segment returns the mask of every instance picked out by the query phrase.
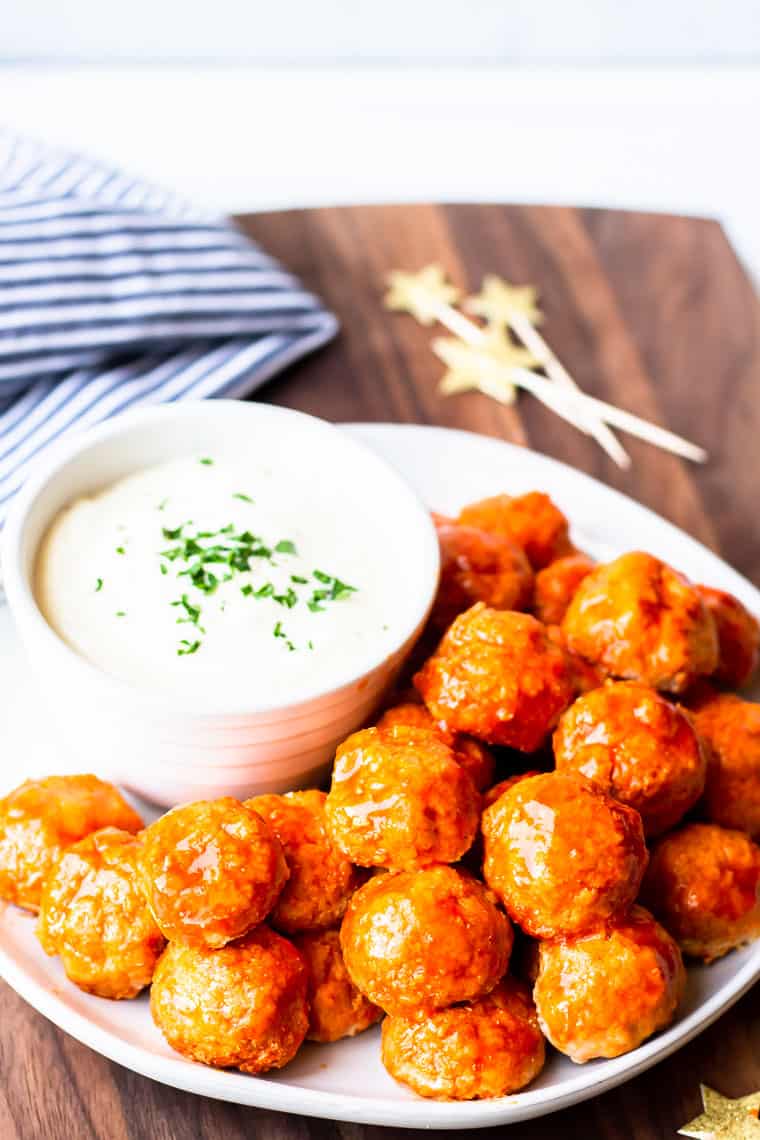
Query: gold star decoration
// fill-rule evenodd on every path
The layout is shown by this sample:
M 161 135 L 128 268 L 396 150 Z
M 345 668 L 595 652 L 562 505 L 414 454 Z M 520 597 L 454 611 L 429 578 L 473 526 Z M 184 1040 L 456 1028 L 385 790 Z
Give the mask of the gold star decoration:
M 516 397 L 516 389 L 506 373 L 502 371 L 496 373 L 488 367 L 488 361 L 474 349 L 453 339 L 442 338 L 432 347 L 448 367 L 439 384 L 439 390 L 442 395 L 449 396 L 477 390 L 503 404 L 512 404 Z
M 509 326 L 516 317 L 524 317 L 534 326 L 542 322 L 543 317 L 537 303 L 537 291 L 532 285 L 516 286 L 495 275 L 485 275 L 480 292 L 464 300 L 463 307 L 467 312 L 483 317 L 491 324 L 501 324 Z
M 438 264 L 427 265 L 415 273 L 395 270 L 388 275 L 388 290 L 383 300 L 387 309 L 409 313 L 425 326 L 438 322 L 454 336 L 435 340 L 432 348 L 448 367 L 439 389 L 444 396 L 476 390 L 504 404 L 514 402 L 517 388 L 526 389 L 556 414 L 594 438 L 619 467 L 629 467 L 631 460 L 608 425 L 612 425 L 695 462 L 704 462 L 707 456 L 704 450 L 671 432 L 582 392 L 534 326 L 542 319 L 537 302 L 537 290 L 531 286 L 515 286 L 493 274 L 485 277 L 480 291 L 461 306 L 486 319 L 486 326 L 466 316 L 457 306 L 462 292 L 448 281 L 444 269 Z
M 760 1121 L 757 1116 L 760 1109 L 760 1091 L 737 1099 L 728 1098 L 704 1085 L 700 1085 L 704 1112 L 683 1126 L 677 1134 L 697 1140 L 760 1140 Z
M 439 319 L 441 309 L 453 306 L 461 295 L 461 291 L 447 281 L 445 271 L 438 264 L 430 264 L 416 273 L 393 271 L 387 277 L 389 289 L 384 298 L 386 308 L 396 311 L 410 312 L 422 325 L 429 326 Z
M 530 368 L 536 366 L 536 359 L 530 351 L 514 343 L 506 330 L 499 326 L 491 326 L 483 331 L 479 344 L 466 344 L 455 338 L 436 338 L 432 346 L 435 353 L 449 367 L 440 383 L 439 389 L 444 396 L 476 390 L 507 404 L 515 401 L 516 389 L 510 379 L 509 370 L 516 368 Z

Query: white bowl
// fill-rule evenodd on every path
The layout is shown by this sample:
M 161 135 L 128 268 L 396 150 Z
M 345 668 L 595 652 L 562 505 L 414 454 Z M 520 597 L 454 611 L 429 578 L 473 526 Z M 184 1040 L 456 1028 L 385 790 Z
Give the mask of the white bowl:
M 339 741 L 368 719 L 395 678 L 426 619 L 436 588 L 439 564 L 438 545 L 429 514 L 403 480 L 370 450 L 323 420 L 269 405 L 218 400 L 144 409 L 118 417 L 59 446 L 44 459 L 12 506 L 3 537 L 3 571 L 8 602 L 59 729 L 62 755 L 50 756 L 50 771 L 95 771 L 123 784 L 148 799 L 164 805 L 225 794 L 240 796 L 286 790 L 320 781 Z M 220 695 L 203 704 L 128 683 L 105 672 L 74 651 L 47 623 L 35 599 L 32 581 L 37 550 L 48 527 L 62 507 L 137 470 L 185 455 L 251 447 L 258 434 L 281 439 L 283 462 L 309 463 L 350 474 L 350 486 L 376 525 L 377 541 L 371 556 L 404 569 L 404 617 L 392 642 L 367 646 L 352 670 L 329 688 L 320 687 L 319 679 L 281 706 L 230 707 Z

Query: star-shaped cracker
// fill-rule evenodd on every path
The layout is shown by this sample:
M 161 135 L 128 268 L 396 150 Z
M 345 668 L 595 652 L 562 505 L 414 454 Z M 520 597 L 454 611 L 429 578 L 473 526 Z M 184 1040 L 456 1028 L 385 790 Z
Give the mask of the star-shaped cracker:
M 697 1117 L 683 1126 L 677 1134 L 697 1140 L 760 1140 L 760 1121 L 757 1114 L 760 1109 L 760 1091 L 741 1098 L 733 1099 L 725 1097 L 705 1085 L 700 1085 L 704 1111 Z
M 387 277 L 389 289 L 384 298 L 384 304 L 389 310 L 409 312 L 423 325 L 429 326 L 439 319 L 441 310 L 452 306 L 460 299 L 461 291 L 447 281 L 445 272 L 440 265 L 430 264 L 416 273 L 393 271 Z
M 486 319 L 491 324 L 510 326 L 516 316 L 525 319 L 535 326 L 541 322 L 543 318 L 537 303 L 537 291 L 532 285 L 516 286 L 495 275 L 485 275 L 480 292 L 465 299 L 462 307 L 468 312 Z
M 512 403 L 517 392 L 509 377 L 509 370 L 516 368 L 526 369 L 535 364 L 535 359 L 529 351 L 514 343 L 504 329 L 494 326 L 484 330 L 481 342 L 476 345 L 466 344 L 455 338 L 436 337 L 432 345 L 434 352 L 449 367 L 440 384 L 442 394 L 449 395 L 470 390 L 478 390 L 504 403 Z

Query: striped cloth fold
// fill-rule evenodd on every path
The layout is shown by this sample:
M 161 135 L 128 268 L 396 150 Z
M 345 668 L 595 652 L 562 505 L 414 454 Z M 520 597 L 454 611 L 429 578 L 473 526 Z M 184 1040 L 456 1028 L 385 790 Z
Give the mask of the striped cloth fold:
M 226 219 L 204 213 L 173 194 L 85 158 L 49 148 L 0 129 L 0 526 L 12 499 L 40 455 L 60 437 L 135 406 L 190 398 L 237 397 L 250 392 L 300 357 L 328 341 L 337 332 L 337 319 L 293 277 Z

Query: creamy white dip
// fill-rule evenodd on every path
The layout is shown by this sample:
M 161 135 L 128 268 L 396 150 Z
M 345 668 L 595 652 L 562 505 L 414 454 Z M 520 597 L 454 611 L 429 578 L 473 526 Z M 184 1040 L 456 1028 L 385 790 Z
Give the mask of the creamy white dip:
M 220 697 L 244 707 L 297 699 L 300 692 L 341 682 L 372 646 L 394 645 L 399 583 L 375 548 L 372 514 L 355 510 L 348 518 L 340 502 L 320 494 L 319 480 L 292 480 L 247 456 L 193 456 L 145 469 L 67 507 L 57 516 L 41 544 L 36 567 L 36 598 L 48 622 L 73 649 L 106 672 L 140 686 L 192 697 Z

